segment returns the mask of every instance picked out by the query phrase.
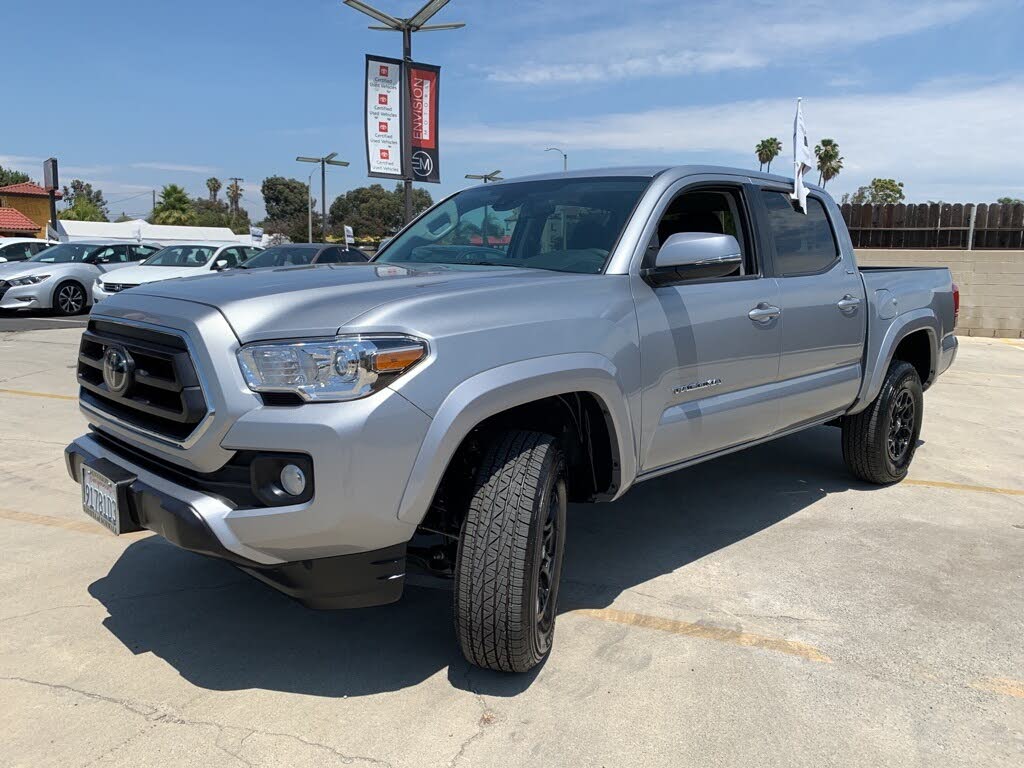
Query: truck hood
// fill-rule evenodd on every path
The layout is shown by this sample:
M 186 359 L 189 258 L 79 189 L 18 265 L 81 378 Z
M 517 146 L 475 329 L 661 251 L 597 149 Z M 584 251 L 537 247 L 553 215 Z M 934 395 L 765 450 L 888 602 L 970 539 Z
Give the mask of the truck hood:
M 143 295 L 189 301 L 214 307 L 223 314 L 242 343 L 260 340 L 334 335 L 342 326 L 376 307 L 408 299 L 480 288 L 487 289 L 569 277 L 565 274 L 533 269 L 444 265 L 371 264 L 356 264 L 307 266 L 253 270 L 233 270 L 217 274 L 151 283 L 114 296 L 102 303 L 104 307 L 116 308 L 122 299 L 128 303 Z
M 205 265 L 201 267 L 174 267 L 140 266 L 127 267 L 111 270 L 109 278 L 104 277 L 102 281 L 123 284 L 136 285 L 182 277 L 196 277 L 210 274 L 209 270 Z

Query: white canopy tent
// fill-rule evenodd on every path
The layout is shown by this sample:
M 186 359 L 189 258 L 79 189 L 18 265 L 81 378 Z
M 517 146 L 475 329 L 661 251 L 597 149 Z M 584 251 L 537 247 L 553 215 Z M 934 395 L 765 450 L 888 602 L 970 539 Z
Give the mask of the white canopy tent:
M 48 235 L 51 239 L 66 242 L 103 239 L 120 240 L 127 242 L 149 241 L 164 244 L 199 241 L 253 244 L 253 238 L 248 234 L 236 234 L 226 227 L 211 227 L 156 225 L 139 219 L 122 222 L 102 222 L 59 220 L 56 230 L 48 224 Z

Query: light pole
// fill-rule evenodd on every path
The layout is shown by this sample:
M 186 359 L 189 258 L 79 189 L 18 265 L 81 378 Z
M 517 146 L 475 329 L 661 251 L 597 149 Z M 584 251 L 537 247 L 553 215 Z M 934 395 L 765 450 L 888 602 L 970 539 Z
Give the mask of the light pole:
M 550 151 L 555 151 L 561 154 L 563 158 L 563 172 L 567 172 L 567 154 L 559 148 L 554 147 L 550 147 L 544 150 L 547 152 Z
M 333 152 L 323 157 L 317 158 L 299 156 L 295 159 L 300 162 L 319 163 L 321 167 L 322 221 L 322 231 L 323 241 L 327 242 L 327 218 L 326 195 L 326 165 L 331 165 L 344 167 L 350 164 L 346 161 L 340 161 L 334 160 L 338 153 Z
M 308 242 L 312 243 L 312 210 L 313 204 L 311 192 L 312 172 L 308 176 L 307 186 L 308 220 Z
M 484 183 L 500 181 L 504 179 L 498 175 L 502 171 L 496 170 L 486 174 L 466 174 L 464 178 L 474 180 L 480 180 Z
M 407 224 L 413 217 L 411 155 L 412 144 L 411 93 L 408 75 L 409 65 L 412 61 L 412 33 L 420 31 L 434 31 L 458 29 L 464 27 L 465 23 L 451 23 L 427 25 L 426 22 L 448 4 L 449 0 L 428 0 L 411 18 L 398 18 L 383 12 L 359 0 L 343 0 L 344 4 L 371 17 L 384 26 L 370 26 L 369 29 L 377 31 L 394 31 L 402 33 L 403 47 L 403 76 L 401 85 L 403 120 L 404 124 L 403 135 L 404 216 Z

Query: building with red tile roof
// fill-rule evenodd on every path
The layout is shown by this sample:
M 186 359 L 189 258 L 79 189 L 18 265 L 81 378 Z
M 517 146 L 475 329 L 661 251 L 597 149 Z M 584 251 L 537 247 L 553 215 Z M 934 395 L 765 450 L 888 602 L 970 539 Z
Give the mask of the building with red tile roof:
M 32 182 L 23 182 L 0 187 L 0 234 L 16 234 L 20 236 L 44 237 L 50 217 L 48 189 Z M 55 196 L 60 199 L 63 194 L 58 191 Z M 26 229 L 25 222 L 30 225 Z

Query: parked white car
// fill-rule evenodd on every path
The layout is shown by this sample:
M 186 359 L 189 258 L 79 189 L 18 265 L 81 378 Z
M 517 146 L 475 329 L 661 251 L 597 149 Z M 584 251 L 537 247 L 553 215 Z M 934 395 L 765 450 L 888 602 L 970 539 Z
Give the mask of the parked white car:
M 24 261 L 57 243 L 35 238 L 9 237 L 0 239 L 0 263 L 4 263 Z
M 92 287 L 98 276 L 122 269 L 149 257 L 162 247 L 156 243 L 129 243 L 105 241 L 59 243 L 24 261 L 0 264 L 0 309 L 9 310 L 41 309 L 51 310 L 60 315 L 73 315 L 84 311 L 92 302 Z
M 114 275 L 100 275 L 93 286 L 92 293 L 95 302 L 122 291 L 142 284 L 182 277 L 189 277 L 235 267 L 264 250 L 260 247 L 220 242 L 195 242 L 168 246 L 153 255 L 141 264 L 125 270 L 120 270 Z

